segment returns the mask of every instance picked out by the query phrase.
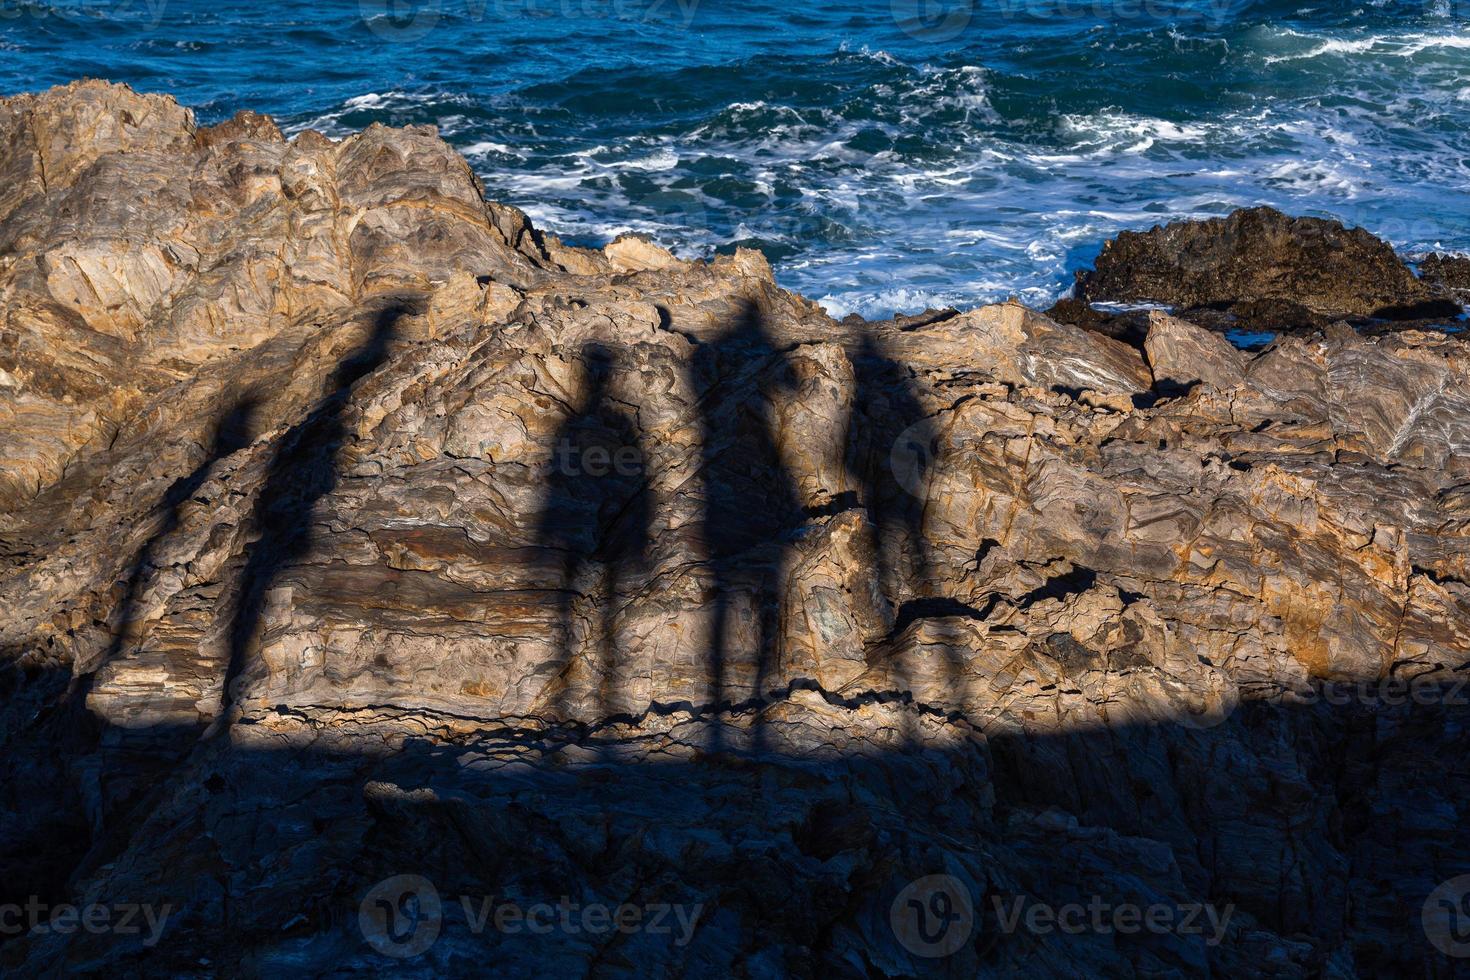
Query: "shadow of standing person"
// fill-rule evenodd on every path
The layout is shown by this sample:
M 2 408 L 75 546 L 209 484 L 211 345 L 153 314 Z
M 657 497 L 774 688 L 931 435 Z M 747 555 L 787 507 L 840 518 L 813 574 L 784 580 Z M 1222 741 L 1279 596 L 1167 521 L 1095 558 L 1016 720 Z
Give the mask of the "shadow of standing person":
M 597 630 L 592 642 L 597 690 L 593 698 L 593 723 L 608 719 L 618 698 L 614 683 L 620 666 L 616 627 L 624 590 L 644 569 L 650 532 L 651 510 L 647 486 L 646 460 L 633 422 L 612 397 L 610 388 L 615 357 L 604 345 L 589 341 L 579 352 L 586 373 L 583 391 L 571 415 L 560 426 L 554 439 L 552 466 L 536 532 L 537 545 L 558 557 L 557 641 L 561 651 L 551 667 L 560 677 L 560 688 L 554 689 L 553 701 L 561 718 L 583 722 L 573 674 L 579 646 L 575 624 L 578 600 L 590 592 L 597 612 Z
M 338 365 L 327 385 L 328 392 L 306 417 L 282 437 L 253 510 L 252 522 L 259 535 L 250 547 L 241 581 L 240 593 L 228 633 L 229 652 L 219 717 L 224 720 L 239 700 L 237 690 L 259 627 L 268 590 L 281 571 L 309 554 L 313 536 L 313 520 L 316 504 L 335 489 L 338 483 L 337 456 L 347 434 L 343 417 L 354 384 L 384 364 L 401 319 L 416 312 L 409 303 L 394 299 L 376 313 L 368 338 Z
M 778 656 L 782 584 L 791 533 L 803 520 L 795 482 L 784 464 L 774 432 L 772 398 L 797 387 L 786 355 L 774 348 L 758 305 L 746 300 L 733 324 L 715 340 L 699 348 L 694 358 L 694 390 L 704 392 L 700 401 L 702 472 L 704 491 L 704 536 L 714 579 L 708 681 L 710 710 L 717 715 L 729 710 L 731 611 L 748 594 L 754 613 L 753 681 L 750 692 L 757 700 L 766 697 L 766 682 Z M 723 748 L 723 728 L 718 716 L 712 725 L 709 743 L 712 750 Z M 764 727 L 758 718 L 752 740 L 756 749 L 764 748 Z
M 916 617 L 930 611 L 943 611 L 950 604 L 932 597 L 936 574 L 924 529 L 925 511 L 935 470 L 939 430 L 936 420 L 920 403 L 911 370 L 888 355 L 870 329 L 864 331 L 854 365 L 854 394 L 846 435 L 846 462 L 874 531 L 879 584 L 894 613 L 894 637 Z M 913 667 L 903 655 L 893 660 L 894 679 L 902 690 L 912 693 Z M 957 659 L 946 643 L 944 678 L 952 694 L 961 677 Z

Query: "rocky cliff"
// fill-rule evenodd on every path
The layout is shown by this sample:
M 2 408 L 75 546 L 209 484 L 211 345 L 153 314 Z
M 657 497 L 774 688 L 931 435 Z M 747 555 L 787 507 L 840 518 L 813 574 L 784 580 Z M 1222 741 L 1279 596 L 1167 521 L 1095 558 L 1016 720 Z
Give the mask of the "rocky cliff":
M 365 971 L 623 976 L 1449 976 L 1462 961 L 1433 899 L 1467 865 L 1465 679 L 1470 653 L 1470 347 L 1446 332 L 1410 329 L 1369 337 L 1337 321 L 1246 354 L 1184 318 L 1147 313 L 1132 344 L 1011 304 L 880 322 L 838 321 L 779 287 L 756 252 L 688 262 L 636 237 L 594 251 L 567 247 L 484 195 L 469 167 L 430 130 L 374 128 L 338 143 L 308 131 L 290 140 L 256 114 L 204 129 L 171 99 L 88 82 L 0 104 L 0 815 L 0 901 L 167 907 L 157 935 L 41 927 L 0 938 L 0 965 L 25 974 L 340 975 Z M 675 910 L 670 925 L 519 929 L 476 910 L 540 905 Z M 1111 914 L 1123 906 L 1179 912 L 1167 928 L 1124 928 Z M 1011 909 L 1107 908 L 1075 931 Z M 1392 294 L 1357 299 L 1333 286 L 1351 314 L 1395 306 Z M 1193 302 L 1221 305 L 1219 290 L 1178 286 Z M 1092 279 L 1115 284 L 1124 243 Z M 1417 304 L 1432 290 L 1409 274 L 1398 286 Z M 1381 278 L 1389 255 L 1359 240 Z M 1255 281 L 1233 265 L 1215 284 Z

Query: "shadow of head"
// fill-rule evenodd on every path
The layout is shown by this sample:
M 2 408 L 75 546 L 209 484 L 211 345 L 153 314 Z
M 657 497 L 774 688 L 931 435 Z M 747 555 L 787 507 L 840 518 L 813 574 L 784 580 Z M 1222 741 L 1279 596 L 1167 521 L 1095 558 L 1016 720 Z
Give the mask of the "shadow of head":
M 252 392 L 234 404 L 217 423 L 210 458 L 216 460 L 221 459 L 249 446 L 257 435 L 257 418 L 261 405 L 261 398 Z
M 350 387 L 382 365 L 386 360 L 391 346 L 400 331 L 402 321 L 408 317 L 422 314 L 426 308 L 426 301 L 421 297 L 394 297 L 382 305 L 373 316 L 370 331 L 364 342 L 351 354 L 342 361 L 332 376 L 331 389 L 340 391 Z
M 584 367 L 587 393 L 584 400 L 589 404 L 595 403 L 599 394 L 607 389 L 610 383 L 615 365 L 615 356 L 606 345 L 598 341 L 590 341 L 583 344 L 580 350 L 579 355 Z
M 729 331 L 729 336 L 736 341 L 763 348 L 770 348 L 772 345 L 764 314 L 759 304 L 750 299 L 743 299 L 740 303 L 737 314 Z
M 209 476 L 214 464 L 250 445 L 258 433 L 256 420 L 260 407 L 260 398 L 251 392 L 233 404 L 216 422 L 207 457 L 191 474 L 176 481 L 166 494 L 163 503 L 167 508 L 176 508 L 200 489 Z M 170 532 L 177 523 L 177 514 L 171 513 L 162 533 Z M 157 543 L 156 539 L 149 542 L 148 548 Z

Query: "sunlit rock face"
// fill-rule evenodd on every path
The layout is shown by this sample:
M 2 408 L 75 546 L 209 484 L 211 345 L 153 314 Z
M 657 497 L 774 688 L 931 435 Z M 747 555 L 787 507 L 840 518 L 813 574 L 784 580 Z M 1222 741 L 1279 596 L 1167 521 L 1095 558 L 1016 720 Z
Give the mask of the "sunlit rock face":
M 1470 360 L 1460 339 L 1414 330 L 1371 340 L 1339 326 L 1246 355 L 1186 320 L 1155 313 L 1138 347 L 1009 304 L 877 323 L 838 321 L 776 285 L 758 253 L 688 263 L 639 238 L 572 250 L 483 196 L 469 168 L 431 131 L 375 128 L 338 144 L 310 132 L 289 141 L 258 115 L 202 130 L 172 100 L 91 82 L 0 102 L 0 664 L 1 901 L 144 903 L 173 910 L 160 933 L 0 935 L 0 962 L 12 969 L 200 973 L 493 970 L 504 975 L 1330 975 L 1446 968 L 1418 910 L 1439 883 L 1465 870 L 1464 673 L 1470 650 Z M 681 908 L 689 928 L 508 930 L 475 917 L 479 901 Z M 378 881 L 418 874 L 442 896 L 431 944 L 388 948 L 358 920 Z M 1016 903 L 1197 908 L 1199 929 L 1048 928 L 1010 915 Z M 963 891 L 972 914 L 909 898 L 909 884 L 939 874 Z

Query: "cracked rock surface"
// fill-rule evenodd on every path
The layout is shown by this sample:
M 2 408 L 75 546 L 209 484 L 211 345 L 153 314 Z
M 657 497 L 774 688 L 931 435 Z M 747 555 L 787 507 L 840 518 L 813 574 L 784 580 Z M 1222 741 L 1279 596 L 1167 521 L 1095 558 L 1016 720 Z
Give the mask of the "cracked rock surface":
M 1339 325 L 1244 354 L 1186 318 L 1153 313 L 1137 346 L 1010 304 L 879 322 L 833 321 L 814 303 L 780 289 L 757 252 L 686 262 L 639 238 L 573 250 L 483 194 L 466 164 L 430 130 L 374 128 L 338 143 L 308 131 L 288 141 L 260 115 L 202 129 L 172 100 L 93 82 L 0 102 L 0 798 L 0 901 L 149 903 L 173 909 L 162 937 L 43 933 L 0 938 L 0 967 L 113 975 L 452 974 L 631 976 L 1451 976 L 1420 920 L 1426 895 L 1467 868 L 1466 673 L 1470 652 L 1470 348 L 1451 335 L 1413 330 L 1369 338 Z M 688 931 L 556 929 L 542 936 L 483 927 L 466 898 L 699 909 Z M 374 884 L 405 873 L 430 879 L 443 900 L 436 941 L 412 958 L 388 959 L 364 939 L 358 912 Z M 1213 908 L 1223 921 L 1200 932 L 1010 928 L 998 911 L 1015 901 Z M 975 909 L 959 948 L 935 958 L 893 926 L 905 886 L 934 874 L 958 881 Z

